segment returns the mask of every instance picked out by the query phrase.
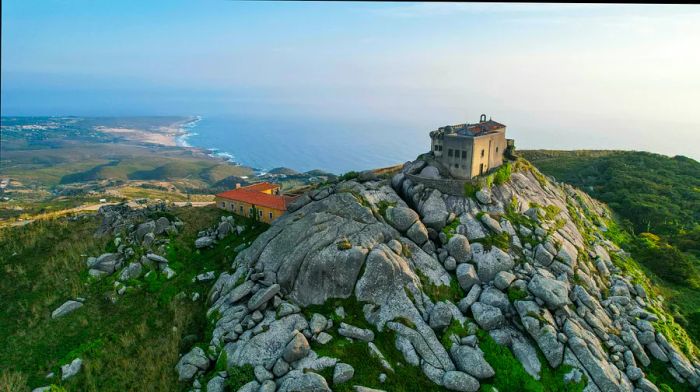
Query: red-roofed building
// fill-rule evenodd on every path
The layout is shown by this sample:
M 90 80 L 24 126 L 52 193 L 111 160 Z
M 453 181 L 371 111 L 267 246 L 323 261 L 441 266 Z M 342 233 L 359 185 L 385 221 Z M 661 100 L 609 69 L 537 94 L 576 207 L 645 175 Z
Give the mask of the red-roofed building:
M 266 223 L 270 223 L 285 213 L 287 209 L 287 204 L 294 198 L 286 196 L 280 194 L 280 186 L 267 182 L 262 182 L 243 187 L 238 186 L 234 189 L 220 193 L 215 196 L 216 205 L 221 208 L 239 215 L 251 218 L 257 215 L 257 219 Z

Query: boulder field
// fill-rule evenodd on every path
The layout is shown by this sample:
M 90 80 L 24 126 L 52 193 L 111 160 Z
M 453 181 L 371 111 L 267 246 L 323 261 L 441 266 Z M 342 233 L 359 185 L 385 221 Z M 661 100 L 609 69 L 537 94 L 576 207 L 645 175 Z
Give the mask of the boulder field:
M 477 334 L 488 333 L 498 345 L 506 346 L 536 380 L 544 367 L 569 367 L 564 382 L 586 381 L 585 391 L 658 391 L 644 371 L 654 358 L 662 363 L 678 381 L 699 388 L 700 366 L 672 344 L 655 326 L 665 318 L 659 299 L 647 295 L 648 287 L 629 276 L 613 261 L 629 257 L 603 235 L 610 210 L 574 188 L 549 180 L 530 168 L 515 169 L 506 183 L 479 190 L 474 197 L 447 195 L 408 178 L 407 174 L 419 174 L 426 166 L 418 161 L 405 164 L 403 171 L 386 180 L 368 176 L 316 189 L 293 202 L 287 213 L 237 255 L 229 271 L 220 274 L 208 297 L 213 328 L 207 351 L 197 347 L 182 356 L 177 366 L 180 378 L 201 386 L 199 377 L 224 359 L 228 368 L 251 365 L 256 376 L 240 389 L 246 391 L 326 391 L 347 382 L 357 390 L 374 390 L 355 383 L 359 375 L 346 358 L 318 355 L 313 348 L 334 344 L 334 340 L 347 339 L 367 345 L 367 351 L 382 369 L 381 380 L 392 379 L 396 366 L 379 347 L 378 334 L 389 331 L 403 360 L 400 366 L 413 366 L 433 383 L 454 391 L 475 391 L 495 374 L 493 367 L 485 358 Z M 365 325 L 354 325 L 343 307 L 332 307 L 325 313 L 303 311 L 339 300 L 357 302 Z M 207 391 L 222 390 L 227 373 L 219 371 L 207 386 Z

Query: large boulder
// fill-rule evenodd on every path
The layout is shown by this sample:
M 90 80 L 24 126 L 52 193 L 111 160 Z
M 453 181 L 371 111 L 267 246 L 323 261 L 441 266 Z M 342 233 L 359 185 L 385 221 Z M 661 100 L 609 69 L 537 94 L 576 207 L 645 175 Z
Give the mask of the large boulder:
M 126 267 L 122 270 L 119 276 L 119 280 L 126 281 L 132 279 L 136 279 L 141 276 L 143 269 L 141 264 L 137 262 L 133 262 Z
M 178 373 L 179 379 L 181 381 L 191 380 L 199 371 L 205 371 L 209 368 L 210 362 L 204 351 L 199 347 L 194 347 L 191 351 L 181 357 L 175 368 Z
M 408 238 L 417 244 L 420 245 L 424 244 L 429 239 L 428 232 L 426 228 L 420 220 L 418 220 L 409 228 L 406 234 Z
M 81 370 L 82 364 L 82 358 L 76 358 L 68 364 L 61 366 L 61 374 L 62 372 L 61 379 L 62 381 L 74 376 Z
M 161 234 L 165 232 L 166 230 L 170 225 L 170 224 L 169 220 L 165 217 L 159 217 L 155 222 L 154 234 Z
M 267 325 L 267 329 L 255 335 L 242 335 L 236 342 L 228 343 L 224 348 L 227 354 L 227 366 L 241 366 L 248 364 L 255 366 L 260 365 L 264 366 L 281 358 L 287 345 L 298 332 L 307 328 L 309 324 L 302 315 L 295 313 L 278 319 L 271 322 Z
M 104 253 L 95 259 L 88 267 L 91 269 L 98 270 L 110 274 L 114 273 L 121 265 L 122 261 L 119 254 L 115 253 Z
M 450 255 L 454 257 L 458 263 L 465 263 L 471 260 L 472 256 L 472 251 L 471 246 L 468 240 L 464 235 L 458 234 L 454 234 L 449 240 L 447 244 L 447 249 Z
M 419 208 L 421 213 L 423 223 L 429 227 L 439 231 L 446 225 L 446 221 L 449 214 L 445 203 L 440 192 L 437 190 L 433 190 L 426 200 L 422 201 Z
M 429 324 L 431 328 L 440 330 L 445 328 L 450 325 L 453 317 L 452 309 L 454 305 L 450 306 L 446 301 L 442 301 L 435 304 L 431 310 L 429 320 Z
M 453 391 L 470 392 L 475 392 L 479 390 L 480 386 L 479 382 L 474 378 L 463 372 L 457 371 L 446 371 L 442 379 L 442 385 L 449 390 Z
M 354 369 L 351 365 L 339 362 L 335 366 L 333 374 L 333 384 L 336 385 L 344 383 L 350 380 L 354 375 Z
M 374 341 L 374 335 L 373 331 L 353 326 L 345 323 L 341 323 L 338 332 L 341 336 L 362 340 L 368 342 Z
M 556 309 L 564 306 L 570 302 L 568 294 L 569 292 L 569 287 L 568 283 L 564 282 L 537 274 L 529 281 L 528 288 L 531 293 L 545 302 L 549 308 Z
M 63 303 L 63 304 L 53 311 L 51 315 L 52 319 L 58 318 L 63 316 L 83 306 L 83 302 L 70 300 Z
M 511 270 L 514 266 L 514 262 L 511 256 L 499 248 L 494 245 L 489 251 L 485 250 L 482 244 L 477 243 L 472 245 L 473 259 L 477 266 L 477 272 L 479 279 L 483 282 L 491 282 L 499 272 Z
M 391 207 L 386 210 L 386 216 L 387 220 L 393 227 L 402 232 L 406 232 L 419 218 L 418 214 L 413 210 L 409 208 L 405 207 Z
M 258 309 L 277 294 L 280 292 L 280 284 L 274 284 L 270 286 L 259 290 L 249 299 L 248 305 L 248 309 L 253 310 Z
M 478 302 L 471 305 L 471 310 L 475 320 L 479 326 L 487 331 L 496 328 L 504 323 L 505 321 L 503 314 L 499 308 Z
M 477 347 L 473 347 L 466 345 L 456 345 L 456 344 L 451 347 L 450 354 L 457 369 L 479 379 L 486 379 L 494 376 L 495 372 L 489 363 L 484 358 L 484 353 Z
M 290 342 L 286 345 L 282 355 L 282 357 L 286 362 L 291 363 L 303 358 L 309 354 L 310 348 L 308 341 L 305 336 L 301 333 L 296 333 Z
M 310 372 L 302 373 L 300 372 L 293 375 L 290 374 L 283 378 L 279 385 L 278 392 L 329 392 L 331 391 L 324 377 L 314 372 Z
M 232 225 L 229 221 L 222 221 L 218 226 L 216 231 L 217 235 L 217 238 L 221 240 L 227 236 L 234 231 L 234 229 Z
M 476 284 L 480 281 L 477 275 L 476 270 L 473 265 L 465 263 L 457 265 L 456 273 L 457 279 L 459 284 L 462 289 L 466 291 L 470 290 L 472 286 Z
M 439 171 L 436 167 L 432 166 L 426 166 L 426 167 L 422 169 L 419 175 L 419 176 L 432 179 L 439 179 L 440 175 Z
M 213 246 L 214 242 L 214 238 L 213 238 L 209 236 L 204 236 L 195 240 L 195 246 L 198 250 L 199 249 L 205 248 Z

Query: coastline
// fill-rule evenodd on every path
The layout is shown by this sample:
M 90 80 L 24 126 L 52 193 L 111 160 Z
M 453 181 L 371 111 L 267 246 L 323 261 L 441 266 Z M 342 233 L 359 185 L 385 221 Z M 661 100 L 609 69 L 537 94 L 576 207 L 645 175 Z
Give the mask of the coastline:
M 219 160 L 223 160 L 236 166 L 245 166 L 238 162 L 233 154 L 226 151 L 222 151 L 218 148 L 210 148 L 196 147 L 190 144 L 187 139 L 192 136 L 198 135 L 198 133 L 193 130 L 204 117 L 197 115 L 191 120 L 179 126 L 179 130 L 180 134 L 174 138 L 175 142 L 178 147 L 204 152 L 210 157 Z M 265 171 L 256 168 L 252 168 L 257 172 L 264 173 Z

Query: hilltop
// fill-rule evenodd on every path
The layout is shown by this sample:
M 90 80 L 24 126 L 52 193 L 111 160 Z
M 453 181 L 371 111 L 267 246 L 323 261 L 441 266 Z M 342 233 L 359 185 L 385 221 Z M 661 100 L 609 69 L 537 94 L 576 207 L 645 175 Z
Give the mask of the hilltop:
M 609 238 L 616 226 L 607 207 L 570 186 L 552 182 L 523 161 L 516 162 L 509 176 L 498 185 L 485 185 L 472 196 L 447 195 L 406 177 L 421 171 L 426 162 L 407 163 L 389 182 L 361 172 L 357 178 L 313 191 L 297 202 L 290 214 L 282 218 L 235 258 L 231 272 L 220 275 L 210 295 L 213 333 L 206 352 L 231 368 L 253 366 L 257 380 L 238 385 L 246 391 L 277 386 L 278 390 L 347 390 L 352 384 L 390 390 L 489 390 L 620 390 L 668 388 L 687 391 L 700 385 L 697 349 L 664 308 L 664 303 L 635 261 Z M 183 357 L 177 367 L 186 380 L 199 372 L 183 373 L 202 353 L 195 349 Z M 217 384 L 220 376 L 214 375 L 208 383 Z

